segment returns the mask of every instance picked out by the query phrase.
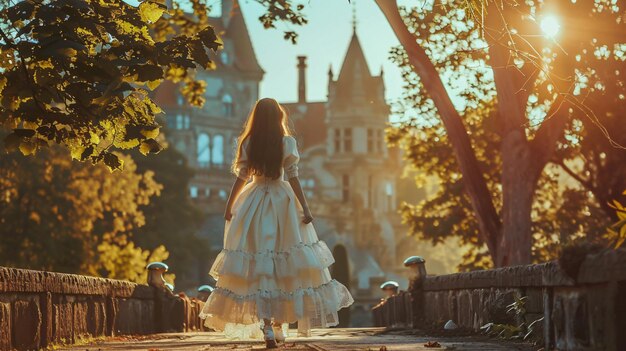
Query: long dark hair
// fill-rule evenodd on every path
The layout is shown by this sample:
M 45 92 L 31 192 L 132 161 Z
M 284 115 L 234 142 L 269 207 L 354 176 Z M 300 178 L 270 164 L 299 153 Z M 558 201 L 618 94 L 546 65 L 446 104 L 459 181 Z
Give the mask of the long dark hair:
M 283 137 L 291 134 L 287 125 L 287 115 L 283 108 L 276 100 L 269 98 L 264 98 L 257 101 L 252 111 L 238 140 L 237 152 L 233 164 L 233 169 L 239 161 L 241 157 L 243 145 L 245 140 L 249 140 L 246 147 L 247 157 L 247 165 L 249 174 L 253 175 L 269 177 L 274 179 L 279 177 L 281 172 L 283 153 Z

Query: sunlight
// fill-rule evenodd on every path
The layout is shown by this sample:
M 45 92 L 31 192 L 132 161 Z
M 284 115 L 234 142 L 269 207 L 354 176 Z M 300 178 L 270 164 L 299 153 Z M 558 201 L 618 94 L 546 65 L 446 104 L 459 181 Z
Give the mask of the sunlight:
M 540 23 L 540 27 L 546 37 L 550 38 L 554 38 L 558 33 L 561 27 L 558 20 L 556 16 L 550 15 L 546 15 L 548 16 L 544 16 Z

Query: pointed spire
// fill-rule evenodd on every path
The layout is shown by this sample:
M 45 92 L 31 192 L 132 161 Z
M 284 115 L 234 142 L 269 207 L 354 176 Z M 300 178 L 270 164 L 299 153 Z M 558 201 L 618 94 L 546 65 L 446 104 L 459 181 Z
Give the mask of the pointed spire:
M 383 77 L 384 73 L 383 65 L 381 63 L 380 73 L 380 77 Z
M 356 33 L 357 18 L 356 9 L 356 0 L 352 0 L 352 23 L 353 33 Z
M 329 68 L 328 73 L 329 81 L 332 81 L 334 77 L 333 71 L 332 68 L 332 64 L 329 64 Z

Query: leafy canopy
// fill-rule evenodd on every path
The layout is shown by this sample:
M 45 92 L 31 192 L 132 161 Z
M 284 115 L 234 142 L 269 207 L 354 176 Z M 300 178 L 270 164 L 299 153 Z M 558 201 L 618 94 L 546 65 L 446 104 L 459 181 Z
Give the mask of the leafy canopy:
M 105 276 L 122 277 L 120 263 L 110 262 L 117 265 L 114 269 L 107 263 L 115 252 L 126 255 L 133 254 L 137 259 L 132 260 L 119 258 L 128 268 L 146 263 L 138 259 L 149 255 L 133 245 L 129 246 L 132 233 L 147 223 L 144 209 L 162 190 L 162 185 L 154 181 L 154 173 L 150 171 L 138 172 L 132 159 L 124 155 L 116 155 L 127 164 L 124 172 L 111 173 L 102 163 L 95 166 L 71 160 L 66 151 L 57 146 L 42 150 L 38 157 L 27 157 L 15 152 L 0 158 L 0 258 L 0 265 Z M 101 254 L 103 250 L 107 252 L 106 257 Z
M 113 151 L 117 149 L 137 148 L 144 154 L 159 152 L 162 147 L 155 139 L 159 132 L 159 127 L 154 118 L 163 111 L 148 96 L 165 79 L 183 83 L 181 91 L 191 105 L 202 107 L 205 82 L 194 80 L 195 69 L 214 69 L 211 53 L 220 48 L 221 42 L 209 24 L 208 9 L 204 1 L 190 0 L 193 13 L 185 13 L 176 1 L 169 10 L 162 0 L 141 2 L 137 7 L 119 0 L 27 0 L 4 5 L 0 13 L 0 124 L 12 131 L 4 140 L 8 151 L 20 150 L 24 155 L 30 155 L 55 142 L 70 150 L 71 158 L 96 163 L 103 162 L 112 170 L 121 168 L 124 162 Z M 260 19 L 267 28 L 273 28 L 278 20 L 298 25 L 306 22 L 301 13 L 303 5 L 292 7 L 288 0 L 256 0 L 269 10 Z M 285 31 L 285 37 L 295 41 L 296 33 Z

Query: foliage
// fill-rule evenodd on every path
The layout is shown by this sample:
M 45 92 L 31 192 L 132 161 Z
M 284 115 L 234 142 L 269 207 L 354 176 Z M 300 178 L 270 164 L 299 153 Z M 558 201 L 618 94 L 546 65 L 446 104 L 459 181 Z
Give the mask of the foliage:
M 122 1 L 68 0 L 38 2 L 27 0 L 6 8 L 2 12 L 1 32 L 2 106 L 0 110 L 0 122 L 14 131 L 4 140 L 9 152 L 18 149 L 26 156 L 51 142 L 61 144 L 69 149 L 73 158 L 96 163 L 102 161 L 112 169 L 120 169 L 124 163 L 112 152 L 113 148 L 124 149 L 140 146 L 143 153 L 158 152 L 161 148 L 155 140 L 159 127 L 153 118 L 162 111 L 148 96 L 148 91 L 157 87 L 164 78 L 183 75 L 186 69 L 209 68 L 212 62 L 205 50 L 217 50 L 220 43 L 212 28 L 208 27 L 189 36 L 183 34 L 169 38 L 158 33 L 154 36 L 149 29 L 159 21 L 173 25 L 178 16 L 163 16 L 167 9 L 163 4 L 146 0 L 136 7 Z M 190 103 L 201 104 L 197 99 L 190 98 Z
M 537 327 L 544 321 L 544 316 L 528 324 L 527 326 L 525 322 L 521 322 L 519 325 L 501 324 L 491 322 L 484 325 L 480 328 L 483 332 L 488 335 L 511 340 L 517 339 L 519 340 L 540 339 L 544 336 L 541 335 L 542 329 Z M 513 302 L 507 306 L 507 313 L 515 316 L 517 320 L 522 321 L 526 320 L 526 310 L 527 296 L 518 296 L 516 295 Z
M 622 247 L 626 239 L 626 207 L 619 202 L 615 200 L 611 206 L 615 209 L 617 216 L 619 220 L 608 228 L 606 236 L 610 243 L 611 243 L 611 247 L 618 248 Z M 626 196 L 626 190 L 622 193 Z
M 307 21 L 302 12 L 305 7 L 303 3 L 294 4 L 288 0 L 256 0 L 268 10 L 258 18 L 266 29 L 272 28 L 276 28 L 276 22 L 284 22 L 295 25 L 303 25 L 307 23 Z M 297 42 L 298 34 L 292 30 L 284 30 L 284 39 L 289 40 L 294 44 Z
M 547 10 L 543 3 L 533 5 L 521 4 L 513 11 L 507 8 L 495 14 L 507 21 L 509 33 L 498 38 L 490 35 L 483 23 L 454 1 L 435 1 L 432 7 L 400 8 L 405 22 L 437 71 L 449 94 L 460 97 L 453 100 L 461 116 L 475 156 L 499 218 L 503 217 L 503 169 L 515 170 L 514 157 L 503 166 L 503 155 L 515 148 L 536 154 L 535 160 L 550 154 L 549 134 L 559 133 L 555 120 L 567 120 L 564 136 L 556 139 L 556 153 L 547 160 L 553 164 L 542 170 L 532 188 L 532 210 L 533 256 L 537 261 L 558 257 L 559 245 L 585 237 L 602 240 L 609 216 L 613 215 L 606 204 L 615 192 L 624 189 L 626 153 L 614 144 L 623 144 L 624 124 L 619 121 L 624 102 L 624 84 L 619 72 L 623 72 L 625 36 L 599 34 L 598 29 L 578 35 L 579 30 L 571 27 L 574 22 L 590 16 L 600 18 L 607 27 L 621 27 L 617 9 L 601 2 L 580 4 L 565 2 L 559 9 L 564 20 L 560 41 L 546 40 L 540 35 L 530 35 L 539 24 L 524 22 L 538 17 L 533 16 L 518 18 L 521 13 L 539 14 Z M 467 190 L 467 176 L 461 173 L 448 133 L 430 95 L 432 91 L 425 88 L 403 47 L 392 51 L 392 57 L 401 67 L 405 83 L 405 97 L 395 107 L 395 112 L 405 119 L 388 130 L 388 141 L 401 146 L 411 167 L 418 170 L 417 186 L 436 176 L 439 186 L 436 195 L 417 204 L 405 204 L 402 208 L 404 220 L 410 224 L 412 233 L 437 243 L 456 235 L 470 248 L 461 269 L 485 268 L 492 265 L 493 252 L 487 251 Z M 524 121 L 506 127 L 515 118 L 511 100 L 502 101 L 496 96 L 501 89 L 494 80 L 493 58 L 499 49 L 510 54 L 509 77 L 500 78 L 522 86 L 515 94 L 522 102 Z M 526 139 L 504 147 L 502 141 L 521 132 Z M 527 173 L 528 169 L 522 166 L 516 172 Z M 564 177 L 562 169 L 575 179 Z M 516 157 L 520 158 L 525 154 L 519 151 Z M 610 126 L 610 134 L 604 127 Z
M 165 79 L 183 83 L 180 89 L 192 105 L 201 106 L 204 102 L 203 94 L 206 82 L 193 79 L 196 68 L 213 69 L 214 65 L 210 55 L 222 45 L 209 23 L 207 6 L 200 0 L 191 0 L 193 14 L 185 13 L 176 1 L 169 10 L 163 0 L 143 1 L 137 7 L 118 0 L 26 0 L 15 3 L 5 3 L 0 14 L 0 122 L 4 128 L 13 131 L 4 139 L 7 151 L 19 150 L 25 155 L 30 155 L 54 142 L 68 149 L 74 159 L 96 163 L 103 162 L 113 170 L 122 168 L 123 163 L 114 150 L 137 148 L 144 154 L 160 152 L 161 146 L 156 140 L 160 127 L 154 119 L 162 111 L 148 96 Z M 301 13 L 303 5 L 292 7 L 284 0 L 256 0 L 269 10 L 259 19 L 268 27 L 274 27 L 277 20 L 298 25 L 306 23 Z M 284 35 L 295 42 L 296 35 L 291 31 Z
M 113 174 L 102 164 L 94 166 L 71 160 L 66 151 L 58 147 L 41 150 L 37 158 L 26 157 L 15 152 L 0 158 L 0 240 L 0 260 L 2 265 L 74 273 L 97 274 L 109 276 L 134 278 L 131 272 L 147 262 L 141 261 L 145 252 L 133 260 L 120 258 L 114 269 L 102 261 L 111 259 L 115 252 L 122 254 L 136 254 L 140 249 L 127 245 L 132 232 L 145 224 L 146 219 L 142 208 L 161 192 L 162 186 L 155 181 L 152 171 L 138 172 L 131 158 L 121 154 L 117 156 L 126 163 L 125 171 Z M 129 273 L 122 273 L 122 266 L 128 262 Z M 105 258 L 100 250 L 107 249 Z
M 153 172 L 156 181 L 163 186 L 159 197 L 152 199 L 149 204 L 142 208 L 146 220 L 146 224 L 134 231 L 133 242 L 145 249 L 157 250 L 160 245 L 165 245 L 170 253 L 168 263 L 177 273 L 177 286 L 184 288 L 188 284 L 196 284 L 197 259 L 205 257 L 210 250 L 208 243 L 196 236 L 203 217 L 198 208 L 190 200 L 188 194 L 189 182 L 193 176 L 193 172 L 188 166 L 184 156 L 173 148 L 168 147 L 158 155 L 143 156 L 137 152 L 132 152 L 131 155 L 135 161 L 139 172 Z
M 404 156 L 409 166 L 420 171 L 415 174 L 416 186 L 421 187 L 430 182 L 437 182 L 436 193 L 417 204 L 402 203 L 400 210 L 404 222 L 409 224 L 410 232 L 423 240 L 428 240 L 435 244 L 440 244 L 452 237 L 458 237 L 462 245 L 470 249 L 465 255 L 461 269 L 490 268 L 491 264 L 488 254 L 483 248 L 484 243 L 480 240 L 478 224 L 472 210 L 468 195 L 464 190 L 461 173 L 454 159 L 453 151 L 447 139 L 447 135 L 436 119 L 429 123 L 420 124 L 416 122 L 403 124 L 388 130 L 387 139 L 392 145 L 401 145 L 405 151 Z M 466 118 L 468 128 L 477 141 L 476 151 L 483 170 L 488 173 L 489 185 L 492 192 L 497 192 L 501 166 L 497 152 L 499 145 L 499 139 L 494 129 L 493 116 L 490 112 L 493 106 L 486 105 L 482 108 L 469 111 Z
M 98 262 L 89 269 L 94 270 L 89 274 L 115 279 L 125 280 L 133 282 L 145 284 L 147 281 L 147 276 L 148 272 L 146 266 L 149 262 L 164 261 L 168 259 L 169 254 L 164 245 L 159 246 L 151 252 L 136 246 L 134 242 L 125 240 L 120 244 L 104 241 L 98 245 Z M 168 274 L 168 281 L 173 283 L 175 278 L 172 274 Z

